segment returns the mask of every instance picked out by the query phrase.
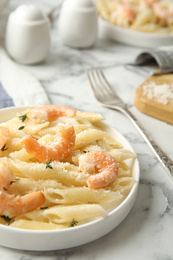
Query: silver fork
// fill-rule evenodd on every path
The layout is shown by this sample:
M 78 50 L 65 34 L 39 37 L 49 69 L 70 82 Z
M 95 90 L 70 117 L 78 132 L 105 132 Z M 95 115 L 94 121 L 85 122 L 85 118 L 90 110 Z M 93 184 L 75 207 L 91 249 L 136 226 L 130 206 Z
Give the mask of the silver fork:
M 104 74 L 101 69 L 95 69 L 87 71 L 87 75 L 96 100 L 103 106 L 109 108 L 117 110 L 123 113 L 134 125 L 153 151 L 156 156 L 161 163 L 167 171 L 169 175 L 172 179 L 173 181 L 173 162 L 156 143 L 152 138 L 146 131 L 139 123 L 135 116 L 131 113 L 123 102 L 117 95 L 112 88 L 108 82 Z

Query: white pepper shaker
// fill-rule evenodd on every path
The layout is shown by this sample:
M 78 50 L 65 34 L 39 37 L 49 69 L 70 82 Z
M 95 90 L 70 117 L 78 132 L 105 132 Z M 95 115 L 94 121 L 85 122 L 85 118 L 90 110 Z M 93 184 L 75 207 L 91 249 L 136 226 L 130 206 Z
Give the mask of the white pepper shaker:
M 66 0 L 63 4 L 60 12 L 59 23 L 59 34 L 64 44 L 77 48 L 88 48 L 92 46 L 95 42 L 97 37 L 98 25 L 98 19 L 97 10 L 95 5 L 92 0 Z
M 50 45 L 50 28 L 49 21 L 46 15 L 37 7 L 33 5 L 28 4 L 24 5 L 21 5 L 10 14 L 7 24 L 5 41 L 6 49 L 9 55 L 15 60 L 20 63 L 27 64 L 34 64 L 39 63 L 45 60 L 49 51 Z

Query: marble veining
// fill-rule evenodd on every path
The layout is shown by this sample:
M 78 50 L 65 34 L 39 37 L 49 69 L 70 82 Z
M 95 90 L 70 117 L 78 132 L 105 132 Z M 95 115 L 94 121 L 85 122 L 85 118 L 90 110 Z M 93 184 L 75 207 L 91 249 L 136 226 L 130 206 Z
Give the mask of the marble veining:
M 131 62 L 142 49 L 122 45 L 104 38 L 100 32 L 97 41 L 93 48 L 83 50 L 70 48 L 64 45 L 58 35 L 58 21 L 56 18 L 51 27 L 51 47 L 49 55 L 45 63 L 34 66 L 22 66 L 35 74 L 40 81 L 47 92 L 52 104 L 57 104 L 66 105 L 82 111 L 93 111 L 101 113 L 106 118 L 106 122 L 123 134 L 131 144 L 139 159 L 141 174 L 139 189 L 137 199 L 131 211 L 127 217 L 118 227 L 108 234 L 97 240 L 82 246 L 70 249 L 48 252 L 33 252 L 16 250 L 0 247 L 0 259 L 5 260 L 35 260 L 39 259 L 50 260 L 80 260 L 84 259 L 95 260 L 112 260 L 116 259 L 127 260 L 173 260 L 173 195 L 173 183 L 149 147 L 128 119 L 120 113 L 100 106 L 95 99 L 89 85 L 86 74 L 86 70 L 95 67 L 101 67 L 104 71 L 110 83 L 127 106 L 149 133 L 167 154 L 173 159 L 173 126 L 147 116 L 142 114 L 135 108 L 133 103 L 135 90 L 150 74 L 157 67 L 154 65 L 135 69 L 126 67 L 125 64 Z M 43 9 L 49 11 L 55 3 L 52 1 L 31 1 L 33 2 L 39 2 Z M 22 3 L 29 1 L 15 0 L 9 2 L 7 10 L 10 10 Z

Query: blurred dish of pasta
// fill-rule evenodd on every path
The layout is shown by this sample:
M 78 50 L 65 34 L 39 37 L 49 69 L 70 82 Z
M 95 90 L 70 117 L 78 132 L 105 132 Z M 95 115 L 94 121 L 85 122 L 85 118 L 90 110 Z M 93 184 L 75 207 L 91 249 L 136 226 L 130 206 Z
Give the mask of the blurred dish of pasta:
M 46 230 L 63 229 L 86 223 L 105 216 L 123 202 L 128 195 L 136 181 L 132 176 L 132 166 L 137 156 L 130 150 L 124 148 L 120 140 L 113 138 L 109 133 L 104 130 L 103 118 L 101 114 L 92 112 L 81 112 L 68 108 L 52 105 L 48 107 L 40 107 L 24 111 L 13 118 L 0 124 L 0 198 L 2 202 L 0 209 L 0 223 L 12 227 L 27 229 Z M 2 203 L 6 195 L 9 201 L 8 205 Z M 34 196 L 34 206 L 31 200 Z
M 100 17 L 114 25 L 133 30 L 143 32 L 152 33 L 169 34 L 173 32 L 173 1 L 169 0 L 97 0 L 97 6 Z

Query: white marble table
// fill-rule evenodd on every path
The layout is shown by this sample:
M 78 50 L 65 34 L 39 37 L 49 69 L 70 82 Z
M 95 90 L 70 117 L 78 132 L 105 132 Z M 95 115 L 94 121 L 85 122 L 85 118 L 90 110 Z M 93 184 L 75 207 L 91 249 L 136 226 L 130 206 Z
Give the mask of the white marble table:
M 135 71 L 130 71 L 125 68 L 123 64 L 127 62 L 132 61 L 140 49 L 122 45 L 105 39 L 100 32 L 96 43 L 93 48 L 84 50 L 73 49 L 63 45 L 59 36 L 58 31 L 57 20 L 55 20 L 51 29 L 51 48 L 49 56 L 47 60 L 44 64 L 35 66 L 24 66 L 29 70 L 33 72 L 41 82 L 47 93 L 52 104 L 59 104 L 68 106 L 85 111 L 93 111 L 102 113 L 109 125 L 115 128 L 126 137 L 133 147 L 139 159 L 141 172 L 140 184 L 136 202 L 130 213 L 122 223 L 110 233 L 95 241 L 85 245 L 70 249 L 48 252 L 33 252 L 16 250 L 0 247 L 0 259 L 5 260 L 9 260 L 13 259 L 20 260 L 24 259 L 31 260 L 42 259 L 46 260 L 65 259 L 72 260 L 93 259 L 98 260 L 119 259 L 124 260 L 128 259 L 139 260 L 173 260 L 173 183 L 153 153 L 140 135 L 125 116 L 115 111 L 101 107 L 94 98 L 86 76 L 86 70 L 90 68 L 100 66 L 104 71 L 111 84 L 131 111 L 138 119 L 144 127 L 167 154 L 173 159 L 173 126 L 167 124 L 140 113 L 134 106 L 134 95 L 136 88 L 149 76 L 149 67 L 142 68 Z M 25 1 L 10 0 L 8 8 L 13 8 Z M 50 8 L 50 1 L 38 1 L 45 8 Z

